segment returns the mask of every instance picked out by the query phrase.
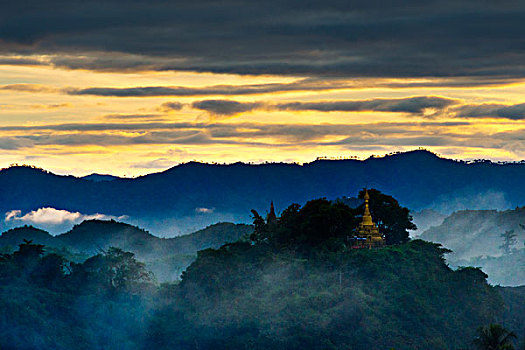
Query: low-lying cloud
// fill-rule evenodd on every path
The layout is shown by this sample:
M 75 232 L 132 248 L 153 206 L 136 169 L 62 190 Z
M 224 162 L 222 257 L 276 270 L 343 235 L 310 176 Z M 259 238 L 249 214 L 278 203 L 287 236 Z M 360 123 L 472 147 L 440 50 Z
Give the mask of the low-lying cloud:
M 34 225 L 40 227 L 51 228 L 60 226 L 77 224 L 85 220 L 91 220 L 95 219 L 102 220 L 111 220 L 109 219 L 119 220 L 126 219 L 126 216 L 119 216 L 119 217 L 97 213 L 95 214 L 83 214 L 79 212 L 72 212 L 67 210 L 63 210 L 50 207 L 45 207 L 23 214 L 22 214 L 21 210 L 12 210 L 5 213 L 5 224 L 10 225 L 16 225 L 21 224 Z
M 195 212 L 199 214 L 210 214 L 214 212 L 215 210 L 215 208 L 212 208 L 200 207 L 195 209 Z

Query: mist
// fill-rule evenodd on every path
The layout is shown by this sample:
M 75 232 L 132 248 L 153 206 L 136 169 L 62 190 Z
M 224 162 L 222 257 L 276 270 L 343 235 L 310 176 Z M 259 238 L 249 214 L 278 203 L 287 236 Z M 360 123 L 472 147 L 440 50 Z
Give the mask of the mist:
M 219 222 L 250 223 L 251 219 L 248 213 L 235 213 L 219 212 L 206 208 L 196 208 L 194 215 L 188 216 L 178 216 L 174 217 L 164 216 L 160 217 L 152 216 L 146 216 L 142 217 L 132 216 L 127 217 L 124 221 L 131 224 L 144 228 L 156 236 L 163 238 L 170 238 L 185 235 L 197 231 Z
M 47 231 L 54 236 L 70 229 L 75 225 L 87 220 L 91 220 L 95 219 L 100 220 L 118 220 L 122 221 L 128 219 L 127 215 L 117 216 L 97 213 L 93 214 L 85 214 L 78 212 L 74 212 L 62 209 L 58 209 L 51 207 L 42 207 L 42 208 L 24 213 L 20 210 L 10 210 L 4 214 L 4 221 L 0 223 L 0 229 L 5 230 L 24 225 L 30 225 Z
M 439 196 L 428 206 L 428 209 L 432 209 L 439 213 L 448 215 L 459 210 L 502 210 L 509 209 L 513 207 L 510 201 L 506 197 L 506 193 L 495 190 L 489 190 L 484 192 L 480 192 L 474 189 L 466 188 L 453 193 Z
M 488 281 L 492 284 L 497 284 L 507 286 L 516 286 L 525 284 L 525 231 L 524 227 L 525 221 L 525 207 L 509 210 L 464 210 L 456 211 L 444 219 L 441 224 L 429 228 L 417 237 L 440 244 L 453 251 L 447 257 L 447 262 L 452 266 L 471 266 L 480 267 L 488 276 Z M 511 232 L 514 237 L 508 242 L 508 246 L 504 248 L 505 240 L 503 236 L 506 232 Z

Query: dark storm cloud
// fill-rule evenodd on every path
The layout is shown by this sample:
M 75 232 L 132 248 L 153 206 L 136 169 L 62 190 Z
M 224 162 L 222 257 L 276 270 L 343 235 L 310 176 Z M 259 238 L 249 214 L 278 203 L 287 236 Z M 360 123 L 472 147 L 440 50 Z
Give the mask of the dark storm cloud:
M 471 76 L 501 79 L 525 77 L 525 8 L 521 1 L 457 1 L 453 0 L 388 2 L 380 0 L 357 1 L 289 0 L 245 1 L 231 0 L 221 1 L 199 0 L 183 2 L 158 0 L 144 1 L 132 0 L 78 1 L 53 0 L 47 1 L 28 0 L 5 2 L 0 13 L 0 54 L 57 54 L 50 61 L 56 66 L 105 70 L 168 69 L 249 74 L 277 74 L 343 77 L 446 77 Z

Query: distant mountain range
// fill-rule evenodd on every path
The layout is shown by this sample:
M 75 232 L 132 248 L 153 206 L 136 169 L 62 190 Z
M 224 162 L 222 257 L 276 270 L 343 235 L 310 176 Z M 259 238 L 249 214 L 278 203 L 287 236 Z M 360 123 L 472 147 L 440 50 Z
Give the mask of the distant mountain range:
M 195 259 L 197 251 L 209 248 L 217 248 L 226 243 L 233 242 L 253 232 L 253 227 L 249 225 L 226 223 L 218 223 L 188 235 L 165 239 L 157 237 L 138 227 L 111 220 L 88 220 L 74 226 L 69 232 L 54 236 L 43 230 L 30 226 L 24 226 L 8 230 L 0 235 L 0 248 L 4 251 L 11 251 L 26 240 L 45 245 L 47 250 L 56 251 L 66 250 L 70 254 L 80 260 L 102 252 L 113 246 L 135 253 L 139 260 L 145 261 L 147 265 L 161 281 L 177 279 L 181 272 Z
M 236 163 L 227 165 L 207 164 L 192 162 L 179 165 L 165 171 L 132 179 L 93 174 L 84 178 L 56 175 L 40 169 L 16 166 L 0 171 L 0 212 L 4 213 L 13 210 L 20 210 L 22 214 L 41 208 L 48 207 L 89 214 L 100 213 L 117 217 L 127 215 L 135 224 L 152 229 L 150 222 L 158 224 L 159 220 L 174 219 L 180 220 L 175 224 L 168 222 L 160 230 L 172 230 L 175 225 L 187 225 L 186 232 L 196 221 L 201 227 L 217 221 L 250 221 L 250 209 L 255 209 L 263 213 L 268 210 L 270 201 L 274 201 L 278 211 L 295 202 L 300 204 L 314 198 L 325 197 L 329 199 L 345 196 L 355 196 L 362 187 L 373 187 L 393 196 L 404 206 L 416 211 L 431 207 L 446 214 L 459 209 L 501 209 L 525 205 L 525 163 L 498 164 L 485 161 L 469 164 L 439 157 L 427 151 L 419 150 L 364 160 L 319 160 L 302 165 L 281 163 L 253 164 Z

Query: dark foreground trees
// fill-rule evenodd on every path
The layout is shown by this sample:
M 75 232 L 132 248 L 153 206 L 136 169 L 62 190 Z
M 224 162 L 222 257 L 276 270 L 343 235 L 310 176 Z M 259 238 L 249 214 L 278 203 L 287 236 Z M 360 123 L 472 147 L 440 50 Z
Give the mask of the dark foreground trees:
M 54 253 L 46 253 L 45 246 L 33 244 L 29 241 L 20 245 L 18 250 L 12 254 L 0 255 L 0 349 L 138 349 L 142 347 L 145 325 L 148 315 L 148 303 L 156 287 L 152 283 L 151 275 L 146 271 L 143 264 L 136 261 L 131 253 L 114 248 L 93 257 L 82 263 L 73 263 Z
M 477 332 L 478 334 L 476 338 L 473 342 L 477 350 L 514 350 L 515 348 L 512 343 L 513 339 L 516 339 L 516 335 L 512 332 L 506 329 L 502 326 L 498 324 L 490 324 L 490 325 L 483 327 L 478 328 Z
M 157 328 L 150 328 L 152 347 L 163 349 L 233 349 L 391 349 L 457 349 L 469 346 L 479 325 L 494 321 L 502 307 L 502 300 L 492 286 L 487 285 L 485 273 L 476 268 L 467 268 L 455 271 L 447 267 L 443 259 L 444 249 L 432 243 L 416 240 L 405 244 L 370 250 L 366 249 L 345 251 L 322 250 L 306 255 L 294 248 L 277 250 L 268 244 L 234 243 L 217 250 L 202 251 L 195 263 L 188 268 L 177 291 L 178 297 L 158 314 Z M 183 324 L 184 336 L 172 336 L 179 333 Z M 173 324 L 165 321 L 171 318 L 179 320 Z
M 184 273 L 180 283 L 156 285 L 142 263 L 136 260 L 133 254 L 114 247 L 82 262 L 74 263 L 47 251 L 45 247 L 27 242 L 14 254 L 0 255 L 0 349 L 189 349 L 354 349 L 381 350 L 391 348 L 409 350 L 423 349 L 430 350 L 460 349 L 470 347 L 478 325 L 499 321 L 502 310 L 502 299 L 497 289 L 487 284 L 485 273 L 475 268 L 450 269 L 443 258 L 447 250 L 435 244 L 417 240 L 376 249 L 348 249 L 346 237 L 360 219 L 360 210 L 320 198 L 302 206 L 289 206 L 278 219 L 256 218 L 256 236 L 219 247 L 200 251 L 196 260 Z M 508 305 L 520 306 L 522 291 L 517 289 L 505 296 Z M 384 230 L 397 225 L 383 216 Z M 513 315 L 513 326 L 523 324 L 519 315 Z

